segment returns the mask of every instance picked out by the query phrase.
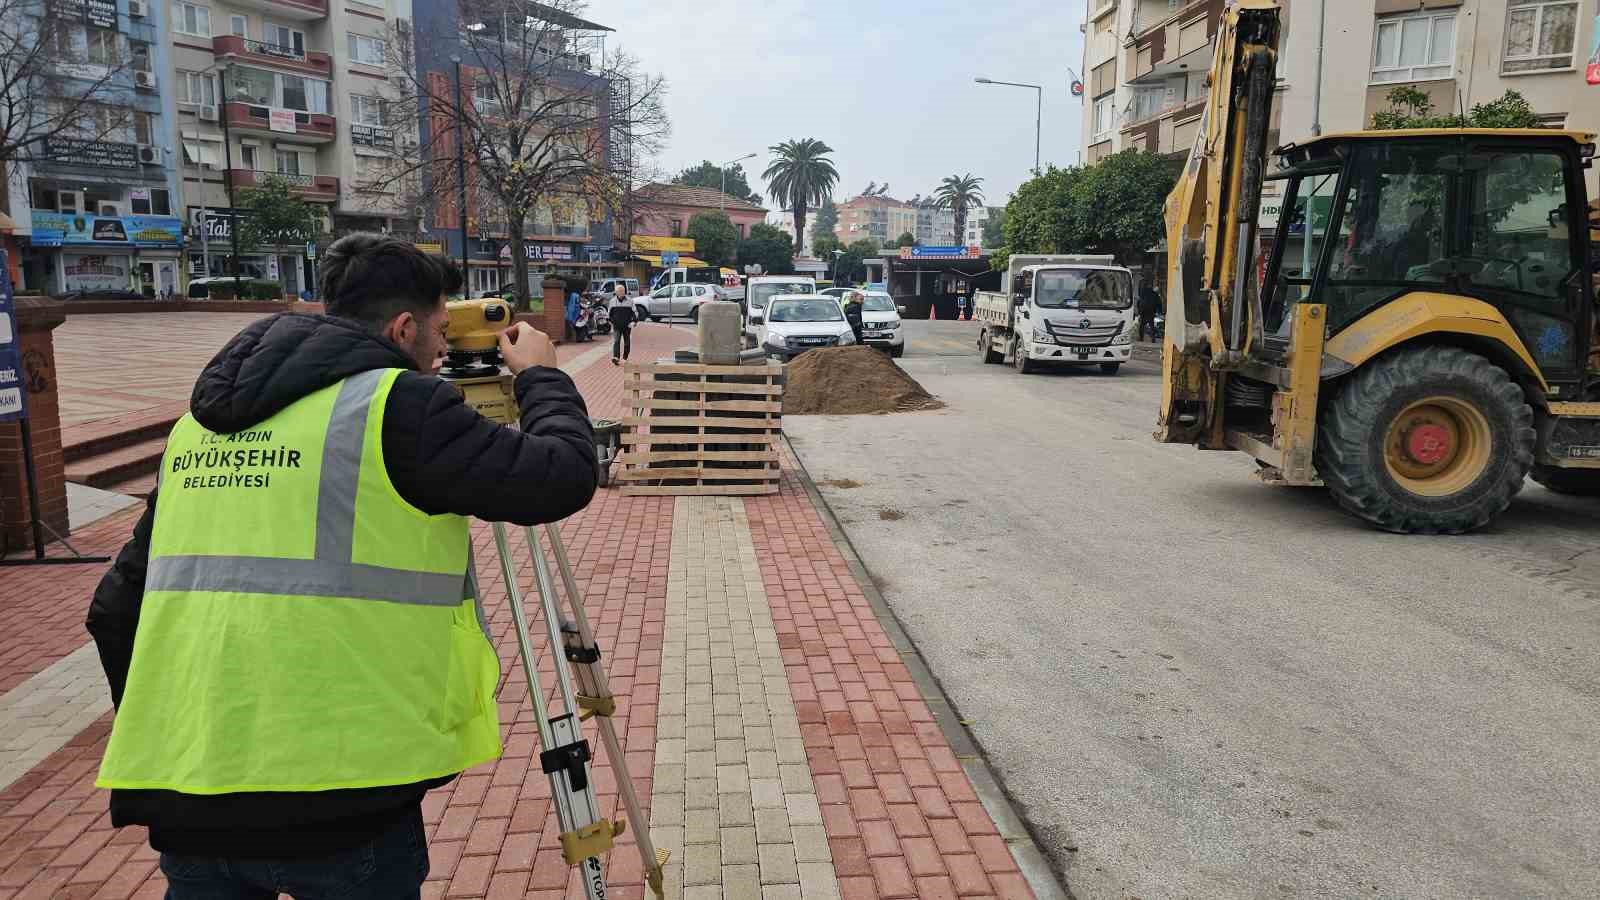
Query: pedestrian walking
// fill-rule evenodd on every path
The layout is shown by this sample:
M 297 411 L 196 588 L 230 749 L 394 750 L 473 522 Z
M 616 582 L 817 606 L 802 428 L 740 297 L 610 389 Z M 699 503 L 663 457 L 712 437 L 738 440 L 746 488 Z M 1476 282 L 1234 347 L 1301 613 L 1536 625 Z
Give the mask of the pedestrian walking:
M 631 353 L 631 332 L 635 319 L 635 305 L 624 284 L 618 282 L 615 286 L 607 307 L 614 331 L 612 361 L 615 366 L 628 359 Z
M 545 335 L 519 322 L 498 339 L 521 413 L 519 428 L 482 418 L 436 373 L 446 351 L 446 297 L 461 287 L 456 267 L 387 236 L 361 233 L 340 238 L 323 257 L 321 291 L 328 315 L 281 314 L 250 325 L 222 349 L 198 377 L 189 412 L 173 427 L 146 511 L 95 592 L 87 618 L 117 711 L 96 784 L 109 789 L 112 826 L 146 825 L 172 900 L 207 898 L 418 898 L 430 866 L 421 805 L 426 792 L 501 754 L 495 693 L 500 669 L 477 589 L 467 516 L 528 526 L 563 519 L 587 505 L 596 487 L 592 429 L 583 401 Z
M 1146 282 L 1139 289 L 1137 306 L 1138 330 L 1138 339 L 1143 341 L 1147 332 L 1155 339 L 1154 320 L 1161 306 L 1161 297 L 1150 283 Z

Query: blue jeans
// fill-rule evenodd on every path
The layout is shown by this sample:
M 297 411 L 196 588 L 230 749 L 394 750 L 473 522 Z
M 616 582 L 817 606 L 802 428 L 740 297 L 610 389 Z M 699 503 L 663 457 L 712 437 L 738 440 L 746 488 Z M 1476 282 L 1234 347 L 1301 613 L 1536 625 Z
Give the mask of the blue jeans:
M 161 853 L 160 866 L 169 883 L 166 900 L 274 900 L 280 892 L 298 900 L 407 900 L 420 897 L 420 889 L 430 869 L 425 833 L 420 815 L 404 819 L 361 846 L 320 858 L 268 859 L 198 857 Z

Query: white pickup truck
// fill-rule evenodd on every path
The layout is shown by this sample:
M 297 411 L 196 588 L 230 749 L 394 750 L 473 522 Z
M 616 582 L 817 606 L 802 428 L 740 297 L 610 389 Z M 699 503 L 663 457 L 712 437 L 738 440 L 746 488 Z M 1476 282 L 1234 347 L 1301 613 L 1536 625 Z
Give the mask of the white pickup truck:
M 975 318 L 982 324 L 977 345 L 985 363 L 1010 363 L 1025 375 L 1046 364 L 1099 365 L 1105 373 L 1114 373 L 1130 358 L 1136 329 L 1132 272 L 1115 264 L 1112 256 L 1018 254 L 1011 256 L 999 292 L 979 291 L 975 296 Z

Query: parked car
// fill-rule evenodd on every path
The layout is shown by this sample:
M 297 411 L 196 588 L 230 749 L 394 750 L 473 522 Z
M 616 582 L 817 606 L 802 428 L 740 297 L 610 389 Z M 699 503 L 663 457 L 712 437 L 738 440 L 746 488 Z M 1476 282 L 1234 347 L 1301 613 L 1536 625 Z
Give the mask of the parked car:
M 819 290 L 818 293 L 824 295 L 831 296 L 842 301 L 843 297 L 852 289 L 840 287 L 830 287 Z
M 642 321 L 654 318 L 685 317 L 694 322 L 698 321 L 698 307 L 703 303 L 727 298 L 720 285 L 689 283 L 676 283 L 659 287 L 649 295 L 635 300 L 636 316 Z
M 807 350 L 854 344 L 853 334 L 837 300 L 827 295 L 810 293 L 779 295 L 769 298 L 763 319 L 756 326 L 758 343 L 769 358 L 787 362 Z
M 620 283 L 626 286 L 628 297 L 636 297 L 641 295 L 639 279 L 628 277 L 608 277 L 591 282 L 588 289 L 585 293 L 602 296 L 609 297 L 614 293 L 615 284 Z
M 865 291 L 862 310 L 863 344 L 887 350 L 892 357 L 900 358 L 904 352 L 904 336 L 898 308 L 890 294 L 879 291 Z

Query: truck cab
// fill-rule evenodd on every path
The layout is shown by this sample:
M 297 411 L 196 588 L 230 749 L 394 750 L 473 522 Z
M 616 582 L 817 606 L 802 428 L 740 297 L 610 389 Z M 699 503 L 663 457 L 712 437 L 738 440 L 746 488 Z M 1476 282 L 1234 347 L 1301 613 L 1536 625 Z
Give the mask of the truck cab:
M 1045 365 L 1098 365 L 1109 375 L 1130 359 L 1136 329 L 1132 272 L 1115 264 L 1111 256 L 1048 255 L 1044 256 L 1013 255 L 999 292 L 978 292 L 975 298 L 976 317 L 982 325 L 977 345 L 986 363 L 1011 363 L 1023 374 Z

